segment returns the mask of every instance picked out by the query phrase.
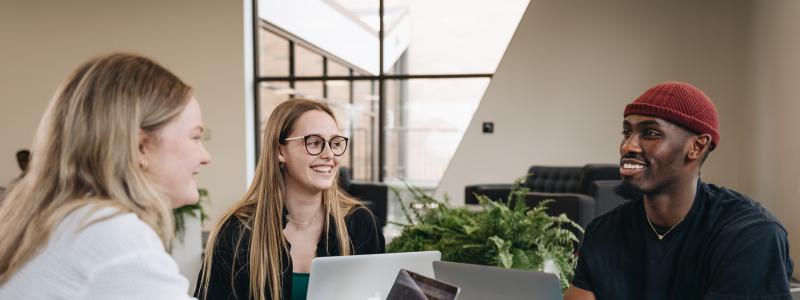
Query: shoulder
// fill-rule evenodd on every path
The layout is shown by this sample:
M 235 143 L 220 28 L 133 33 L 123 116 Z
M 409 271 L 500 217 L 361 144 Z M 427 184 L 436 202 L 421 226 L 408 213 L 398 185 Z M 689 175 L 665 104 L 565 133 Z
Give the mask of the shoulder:
M 84 206 L 70 213 L 64 221 L 66 231 L 60 238 L 72 238 L 72 242 L 63 249 L 67 259 L 77 268 L 86 270 L 88 286 L 84 294 L 90 298 L 106 298 L 112 295 L 128 295 L 132 298 L 138 298 L 137 295 L 154 299 L 185 299 L 189 283 L 179 273 L 177 265 L 167 253 L 161 240 L 153 229 L 138 218 L 135 214 L 112 207 Z
M 708 210 L 707 215 L 715 220 L 715 226 L 721 234 L 737 235 L 748 232 L 763 233 L 774 231 L 780 233 L 786 234 L 786 230 L 776 217 L 760 204 L 747 196 L 736 191 L 710 184 L 703 184 L 701 187 L 703 192 L 707 194 Z
M 742 194 L 729 189 L 709 184 L 703 184 L 703 192 L 707 194 L 708 207 L 705 215 L 708 219 L 710 234 L 714 237 L 709 239 L 716 250 L 732 255 L 748 253 L 784 251 L 788 248 L 788 234 L 784 226 L 765 208 L 757 202 Z
M 744 195 L 728 189 L 711 185 L 704 185 L 702 191 L 708 194 L 706 218 L 710 228 L 711 236 L 707 238 L 709 245 L 711 283 L 709 295 L 723 298 L 732 295 L 743 296 L 780 295 L 788 297 L 789 278 L 793 272 L 793 263 L 789 255 L 789 248 L 787 232 L 777 219 L 758 203 Z M 764 286 L 763 282 L 772 283 Z M 761 280 L 752 280 L 757 277 Z
M 238 236 L 243 233 L 248 235 L 251 233 L 251 229 L 241 220 L 235 216 L 231 216 L 226 220 L 224 221 L 219 230 L 218 236 L 223 237 L 233 237 Z
M 236 294 L 242 295 L 249 293 L 249 257 L 251 230 L 237 216 L 233 215 L 222 221 L 214 233 L 213 250 L 204 254 L 211 259 L 210 265 L 204 264 L 204 268 L 210 268 L 207 289 L 203 290 L 202 285 L 202 277 L 198 278 L 195 295 L 202 299 L 204 294 L 209 299 L 234 299 Z M 201 274 L 205 274 L 205 270 L 201 270 Z
M 215 243 L 215 250 L 233 254 L 235 248 L 240 253 L 249 251 L 249 243 L 252 231 L 242 220 L 235 216 L 231 216 L 226 220 L 225 220 L 219 228 L 219 230 L 216 234 Z
M 346 215 L 345 219 L 348 224 L 360 224 L 364 223 L 375 224 L 374 216 L 370 210 L 364 206 L 356 206 Z
M 357 206 L 350 211 L 345 217 L 345 223 L 346 223 L 351 236 L 366 235 L 374 235 L 379 229 L 373 213 L 367 208 L 363 206 Z
M 345 220 L 351 241 L 354 245 L 354 252 L 358 254 L 381 253 L 385 251 L 384 239 L 381 228 L 378 228 L 374 215 L 370 212 L 368 208 L 361 206 L 356 206 L 351 212 L 346 215 Z
M 138 266 L 170 267 L 170 263 L 177 275 L 177 267 L 169 258 L 160 239 L 153 230 L 132 213 L 127 213 L 118 208 L 91 204 L 86 204 L 70 211 L 53 229 L 45 246 L 29 261 L 24 265 L 0 293 L 0 298 L 4 298 L 4 292 L 13 294 L 20 293 L 27 296 L 17 296 L 9 298 L 39 298 L 33 295 L 56 293 L 62 293 L 58 297 L 72 298 L 87 291 L 92 291 L 91 287 L 98 284 L 98 279 L 105 279 L 107 283 L 121 282 L 118 278 L 104 278 L 99 275 L 112 268 L 132 261 Z M 40 286 L 48 286 L 48 289 L 34 289 Z M 46 299 L 51 296 L 41 296 Z
M 95 265 L 121 257 L 147 252 L 164 252 L 165 247 L 162 241 L 153 229 L 133 213 L 123 211 L 118 208 L 106 206 L 87 205 L 77 209 L 69 214 L 58 227 L 54 239 L 64 239 L 68 242 L 66 251 L 71 251 L 82 257 L 81 261 Z

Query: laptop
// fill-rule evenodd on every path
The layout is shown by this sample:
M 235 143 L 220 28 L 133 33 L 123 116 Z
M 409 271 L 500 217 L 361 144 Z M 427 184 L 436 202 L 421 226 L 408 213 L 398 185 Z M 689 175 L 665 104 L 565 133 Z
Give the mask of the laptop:
M 437 251 L 416 252 L 325 257 L 315 258 L 312 262 L 309 281 L 307 300 L 385 300 L 394 283 L 401 268 L 429 277 L 434 277 L 432 262 L 441 260 L 441 253 Z
M 436 279 L 453 284 L 461 288 L 457 300 L 483 300 L 487 299 L 506 300 L 562 300 L 560 281 L 556 275 L 548 273 L 477 265 L 451 262 L 435 261 L 433 265 Z

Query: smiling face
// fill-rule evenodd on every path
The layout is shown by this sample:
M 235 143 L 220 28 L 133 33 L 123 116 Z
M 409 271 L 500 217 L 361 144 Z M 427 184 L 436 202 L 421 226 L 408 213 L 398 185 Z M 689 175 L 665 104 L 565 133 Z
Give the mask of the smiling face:
M 646 194 L 658 194 L 669 188 L 676 187 L 676 183 L 692 176 L 692 172 L 697 172 L 695 165 L 699 168 L 699 164 L 690 164 L 696 160 L 694 155 L 690 160 L 688 154 L 692 150 L 694 134 L 679 126 L 659 118 L 640 115 L 628 115 L 623 122 L 623 138 L 620 148 L 620 172 L 624 183 L 637 189 Z
M 142 151 L 142 158 L 147 164 L 145 172 L 166 194 L 170 200 L 173 208 L 198 202 L 198 186 L 195 177 L 199 172 L 200 166 L 210 163 L 210 156 L 202 144 L 203 122 L 200 107 L 197 101 L 193 97 L 180 114 L 168 123 L 155 134 L 143 134 Z
M 326 142 L 323 151 L 317 155 L 310 155 L 306 148 L 306 141 L 302 139 L 292 139 L 283 143 L 280 147 L 279 160 L 285 163 L 284 172 L 286 177 L 287 189 L 302 189 L 308 192 L 315 193 L 331 188 L 338 173 L 340 156 L 335 156 Z M 340 136 L 339 129 L 334 119 L 325 112 L 318 110 L 312 110 L 304 113 L 296 120 L 292 130 L 288 135 L 289 138 L 313 135 L 317 135 L 328 141 L 335 137 Z

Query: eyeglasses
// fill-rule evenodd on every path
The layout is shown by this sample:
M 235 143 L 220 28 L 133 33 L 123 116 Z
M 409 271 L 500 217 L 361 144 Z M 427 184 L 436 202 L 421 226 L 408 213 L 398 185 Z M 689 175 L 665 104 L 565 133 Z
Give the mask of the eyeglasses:
M 324 149 L 326 144 L 328 144 L 332 152 L 336 156 L 340 156 L 344 153 L 347 148 L 348 138 L 340 136 L 336 136 L 327 141 L 322 137 L 318 135 L 308 135 L 304 136 L 292 137 L 284 139 L 284 141 L 300 140 L 300 139 L 304 140 L 306 150 L 309 155 L 319 155 Z

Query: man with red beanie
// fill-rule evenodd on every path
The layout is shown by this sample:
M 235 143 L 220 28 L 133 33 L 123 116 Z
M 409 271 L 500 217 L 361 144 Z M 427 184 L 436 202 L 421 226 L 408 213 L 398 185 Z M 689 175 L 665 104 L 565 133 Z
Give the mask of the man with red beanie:
M 701 167 L 709 153 L 720 144 L 718 117 L 714 104 L 701 90 L 687 83 L 667 82 L 652 87 L 625 108 L 620 153 L 620 172 L 623 180 L 618 193 L 632 200 L 597 218 L 588 225 L 579 252 L 579 258 L 572 284 L 564 298 L 569 300 L 590 299 L 790 299 L 789 280 L 793 270 L 786 231 L 776 218 L 758 203 L 735 191 L 700 181 Z

